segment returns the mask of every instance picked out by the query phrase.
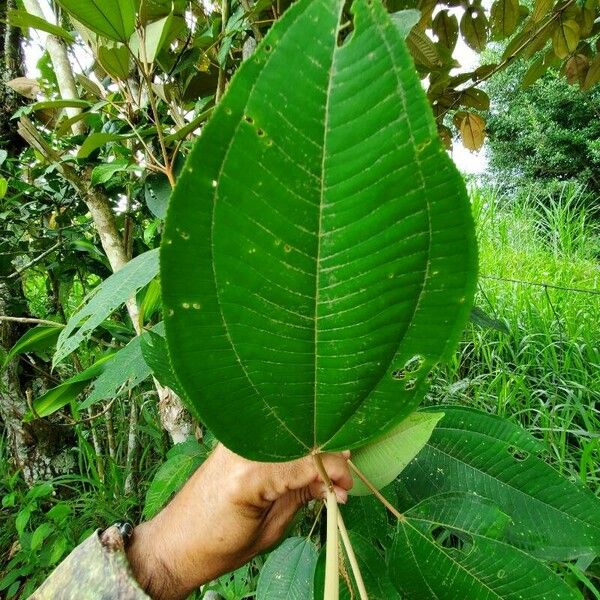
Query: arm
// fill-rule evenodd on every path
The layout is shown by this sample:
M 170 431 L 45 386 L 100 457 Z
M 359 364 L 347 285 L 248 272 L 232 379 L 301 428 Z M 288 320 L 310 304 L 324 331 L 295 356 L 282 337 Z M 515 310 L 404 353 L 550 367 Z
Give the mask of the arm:
M 185 598 L 192 590 L 224 573 L 234 570 L 277 542 L 299 508 L 311 499 L 324 497 L 325 487 L 319 476 L 312 457 L 286 463 L 257 463 L 243 459 L 219 445 L 166 508 L 153 519 L 136 527 L 127 555 L 135 577 L 143 589 L 152 597 L 159 600 L 174 600 Z M 323 455 L 324 466 L 333 483 L 340 502 L 345 502 L 352 482 L 347 463 L 348 453 Z

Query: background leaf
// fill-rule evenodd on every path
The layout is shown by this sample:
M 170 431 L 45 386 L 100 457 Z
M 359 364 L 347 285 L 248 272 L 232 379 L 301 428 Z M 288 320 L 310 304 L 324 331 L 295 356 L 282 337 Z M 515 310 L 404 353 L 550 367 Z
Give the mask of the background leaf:
M 105 280 L 87 296 L 81 309 L 72 315 L 64 328 L 59 335 L 56 352 L 53 358 L 54 366 L 59 363 L 72 352 L 113 312 L 156 276 L 158 271 L 158 250 L 152 250 L 142 254 L 128 262 L 123 268 L 112 275 Z
M 114 41 L 127 42 L 135 29 L 136 10 L 133 0 L 104 0 L 100 3 L 94 0 L 58 0 L 59 4 L 72 16 L 86 27 L 98 34 Z
M 387 433 L 366 445 L 355 450 L 352 455 L 352 461 L 357 467 L 378 490 L 392 482 L 425 445 L 438 421 L 443 417 L 444 413 L 416 412 L 409 416 Z M 372 493 L 361 480 L 355 477 L 353 487 L 349 492 L 353 495 L 367 495 Z M 409 378 L 411 374 L 406 370 L 404 377 Z M 418 363 L 412 366 L 418 368 Z
M 94 381 L 90 393 L 80 405 L 80 409 L 85 409 L 98 402 L 115 396 L 118 392 L 123 393 L 133 388 L 151 376 L 152 370 L 147 364 L 142 353 L 143 340 L 153 332 L 147 331 L 140 336 L 136 336 L 123 348 L 113 355 L 113 359 L 104 369 L 100 376 Z M 158 334 L 164 331 L 164 324 L 160 323 L 153 328 Z
M 183 485 L 206 459 L 208 455 L 206 448 L 197 442 L 193 437 L 186 441 L 175 445 L 168 451 L 166 461 L 159 467 L 148 488 L 146 495 L 143 513 L 146 519 L 151 519 L 165 506 L 170 499 Z
M 270 553 L 260 573 L 257 585 L 256 594 L 256 600 L 313 600 L 313 583 L 314 571 L 317 560 L 317 553 L 313 544 L 309 539 L 297 537 L 290 537 L 283 541 L 280 546 Z
M 549 560 L 568 560 L 592 553 L 600 553 L 600 500 L 580 484 L 571 483 L 536 455 L 544 446 L 517 426 L 499 418 L 466 408 L 444 407 L 445 416 L 422 451 L 402 473 L 399 480 L 405 495 L 404 508 L 438 493 L 456 491 L 476 493 L 494 502 L 512 520 L 503 535 L 505 541 L 537 557 Z
M 449 494 L 434 496 L 411 509 L 404 520 L 399 522 L 391 555 L 389 568 L 392 579 L 401 593 L 413 598 L 448 600 L 463 598 L 518 600 L 524 598 L 544 600 L 552 599 L 561 600 L 581 598 L 580 594 L 568 586 L 547 566 L 521 551 L 498 540 L 498 533 L 510 522 L 510 517 L 502 512 L 491 502 L 472 494 Z
M 5 366 L 17 355 L 28 352 L 35 352 L 46 351 L 55 344 L 62 329 L 61 325 L 56 327 L 44 325 L 39 325 L 28 330 L 24 335 L 20 337 L 4 358 L 3 366 Z

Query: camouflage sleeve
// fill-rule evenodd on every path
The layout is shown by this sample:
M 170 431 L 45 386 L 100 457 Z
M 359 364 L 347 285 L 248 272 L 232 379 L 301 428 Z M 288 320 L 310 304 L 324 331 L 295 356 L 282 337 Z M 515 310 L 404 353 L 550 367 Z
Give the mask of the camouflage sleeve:
M 124 548 L 124 541 L 117 527 L 112 526 L 103 532 L 97 531 L 72 551 L 30 598 L 30 600 L 148 600 L 149 598 L 142 590 L 131 574 Z

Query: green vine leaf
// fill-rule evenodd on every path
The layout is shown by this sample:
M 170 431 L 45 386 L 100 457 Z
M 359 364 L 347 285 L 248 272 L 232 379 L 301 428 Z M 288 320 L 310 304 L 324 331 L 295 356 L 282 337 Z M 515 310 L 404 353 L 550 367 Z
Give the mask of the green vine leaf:
M 379 1 L 357 0 L 353 3 L 354 31 L 340 43 L 342 0 L 301 0 L 290 7 L 234 77 L 187 161 L 169 206 L 161 252 L 161 279 L 167 339 L 174 370 L 186 393 L 191 410 L 232 450 L 251 459 L 287 460 L 315 450 L 353 449 L 384 433 L 415 410 L 428 386 L 427 375 L 434 365 L 450 356 L 467 321 L 474 291 L 477 256 L 472 220 L 463 182 L 440 142 L 426 97 L 402 37 Z M 414 360 L 420 365 L 408 379 L 398 375 Z

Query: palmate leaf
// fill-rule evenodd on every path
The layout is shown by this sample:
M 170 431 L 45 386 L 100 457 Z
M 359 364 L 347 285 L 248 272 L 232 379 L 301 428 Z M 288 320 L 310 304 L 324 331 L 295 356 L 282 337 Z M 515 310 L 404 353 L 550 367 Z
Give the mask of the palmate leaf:
M 600 501 L 584 486 L 571 483 L 537 456 L 544 446 L 519 427 L 505 420 L 468 408 L 444 406 L 445 417 L 436 428 L 425 447 L 400 476 L 400 493 L 405 496 L 403 508 L 439 493 L 455 491 L 476 493 L 493 501 L 512 521 L 502 534 L 505 541 L 539 558 L 550 560 L 568 560 L 582 556 L 600 553 Z
M 338 45 L 344 0 L 299 0 L 275 24 L 251 58 L 242 65 L 191 154 L 169 205 L 161 254 L 161 277 L 167 338 L 173 366 L 194 411 L 228 447 L 247 458 L 279 460 L 301 456 L 314 449 L 333 450 L 358 446 L 384 432 L 412 412 L 427 388 L 427 374 L 435 363 L 449 356 L 468 317 L 475 284 L 476 252 L 472 221 L 463 182 L 439 142 L 430 109 L 403 40 L 379 1 L 355 0 L 353 34 Z M 419 367 L 403 378 L 406 363 Z
M 510 517 L 502 512 L 491 502 L 472 494 L 451 493 L 433 496 L 410 510 L 398 525 L 389 565 L 391 578 L 400 592 L 411 599 L 434 600 L 455 600 L 459 598 L 475 598 L 479 600 L 521 600 L 525 598 L 532 600 L 575 600 L 581 597 L 579 593 L 565 584 L 554 572 L 536 559 L 498 539 L 502 531 L 510 523 Z

